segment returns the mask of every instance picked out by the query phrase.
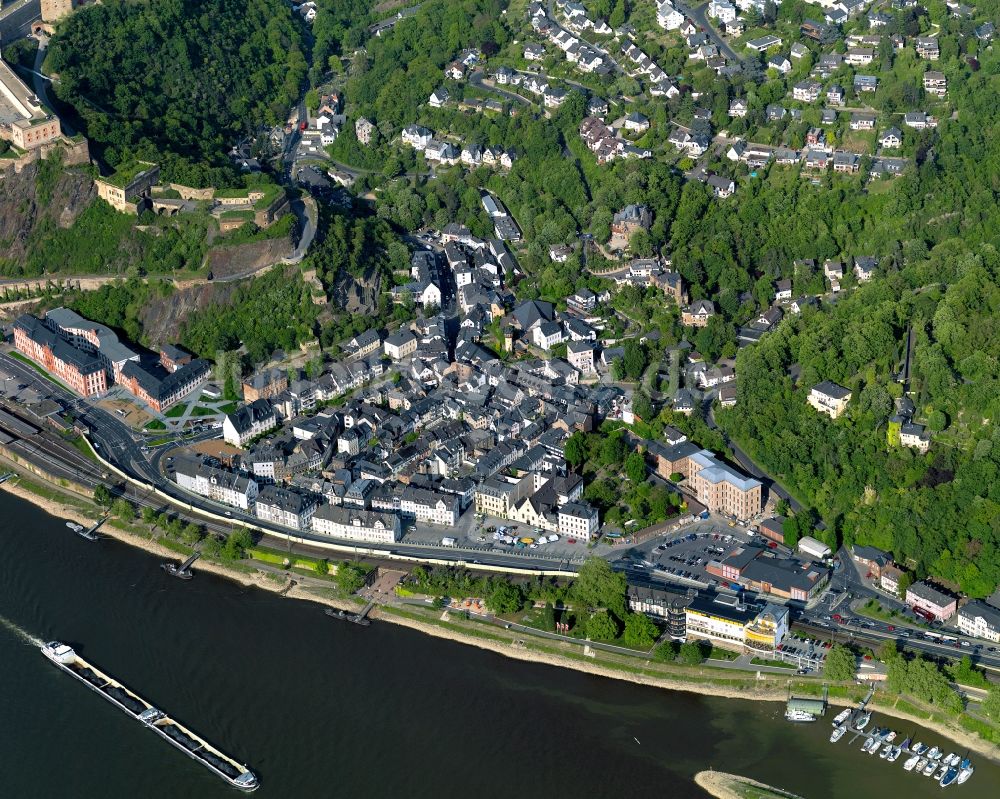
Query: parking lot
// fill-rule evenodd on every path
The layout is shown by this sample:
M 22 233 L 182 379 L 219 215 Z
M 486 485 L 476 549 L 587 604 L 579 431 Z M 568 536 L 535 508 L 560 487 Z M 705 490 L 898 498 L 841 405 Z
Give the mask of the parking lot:
M 602 555 L 611 550 L 605 546 L 589 548 L 587 542 L 573 538 L 560 536 L 555 541 L 541 542 L 542 537 L 551 538 L 553 534 L 548 531 L 501 519 L 478 515 L 470 507 L 460 518 L 456 527 L 445 527 L 421 523 L 408 528 L 403 539 L 405 543 L 440 544 L 443 538 L 455 538 L 457 548 L 483 550 L 508 554 L 535 555 L 550 558 L 581 559 L 591 555 Z
M 692 586 L 711 586 L 725 589 L 729 587 L 728 583 L 708 573 L 707 566 L 712 560 L 722 560 L 738 547 L 750 540 L 750 533 L 736 525 L 731 526 L 710 519 L 698 521 L 664 537 L 660 537 L 641 546 L 628 549 L 618 561 L 627 571 L 637 572 L 649 577 Z

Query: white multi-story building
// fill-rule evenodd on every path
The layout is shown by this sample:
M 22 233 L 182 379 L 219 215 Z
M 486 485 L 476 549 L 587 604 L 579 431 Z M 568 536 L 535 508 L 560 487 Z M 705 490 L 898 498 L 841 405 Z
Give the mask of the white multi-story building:
M 657 12 L 657 21 L 660 26 L 667 30 L 678 30 L 684 22 L 685 17 L 669 2 L 662 2 L 658 5 Z
M 558 531 L 561 536 L 575 538 L 581 541 L 589 541 L 597 531 L 599 522 L 597 509 L 587 503 L 574 501 L 562 505 L 558 511 Z
M 401 530 L 399 516 L 393 513 L 360 510 L 356 508 L 326 504 L 319 507 L 313 515 L 311 522 L 313 532 L 337 538 L 370 543 L 393 543 L 400 540 Z
M 401 493 L 399 507 L 400 514 L 414 519 L 419 522 L 427 522 L 447 526 L 456 526 L 460 512 L 459 497 L 452 495 L 439 494 L 435 492 L 410 486 Z
M 972 601 L 959 609 L 957 621 L 958 628 L 963 634 L 994 642 L 1000 642 L 1000 609 L 994 607 L 981 601 Z
M 829 381 L 824 381 L 811 389 L 807 399 L 808 403 L 819 412 L 827 414 L 833 419 L 838 418 L 845 410 L 853 394 L 850 390 Z
M 726 0 L 711 0 L 708 7 L 708 15 L 718 20 L 723 23 L 728 23 L 734 21 L 737 16 L 737 11 L 734 5 Z
M 288 527 L 301 530 L 310 530 L 310 522 L 316 510 L 316 503 L 311 497 L 273 485 L 266 485 L 258 493 L 255 504 L 255 513 L 260 520 L 279 524 Z
M 179 487 L 218 502 L 247 511 L 252 510 L 258 493 L 258 487 L 255 481 L 245 476 L 208 466 L 198 459 L 179 456 L 175 464 L 175 478 Z
M 227 414 L 223 422 L 223 440 L 233 446 L 241 447 L 253 439 L 277 427 L 278 423 L 277 417 L 271 404 L 266 399 L 258 399 L 241 407 L 231 414 Z

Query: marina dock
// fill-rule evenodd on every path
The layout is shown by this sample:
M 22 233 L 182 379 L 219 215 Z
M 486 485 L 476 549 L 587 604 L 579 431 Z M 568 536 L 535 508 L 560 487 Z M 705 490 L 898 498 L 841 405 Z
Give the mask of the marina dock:
M 183 580 L 190 580 L 193 576 L 193 572 L 189 571 L 192 564 L 200 557 L 200 553 L 196 552 L 190 555 L 180 566 L 169 562 L 161 564 L 161 567 L 169 574 Z
M 342 610 L 335 610 L 332 608 L 327 608 L 323 611 L 327 616 L 344 620 L 363 626 L 369 626 L 371 622 L 368 615 L 377 603 L 373 600 L 370 600 L 363 610 L 356 614 L 352 614 Z

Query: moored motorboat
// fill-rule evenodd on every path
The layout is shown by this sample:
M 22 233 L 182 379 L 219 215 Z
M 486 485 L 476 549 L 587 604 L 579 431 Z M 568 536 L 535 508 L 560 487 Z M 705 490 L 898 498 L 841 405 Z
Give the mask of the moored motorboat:
M 974 773 L 974 768 L 970 760 L 967 758 L 962 761 L 959 774 L 955 782 L 960 785 L 967 781 Z
M 833 726 L 838 727 L 845 723 L 850 717 L 852 712 L 850 708 L 848 708 L 841 711 L 833 720 Z
M 903 765 L 904 770 L 908 772 L 912 771 L 919 761 L 920 760 L 919 755 L 913 755 L 905 761 Z
M 861 750 L 864 752 L 868 752 L 875 743 L 874 737 L 870 736 L 865 739 L 865 740 L 861 746 Z
M 937 768 L 937 763 L 933 760 L 928 760 L 927 764 L 921 772 L 925 776 L 932 776 Z
M 927 750 L 927 746 L 921 742 L 917 742 L 912 748 L 912 751 L 916 754 L 920 755 L 924 754 Z
M 879 754 L 879 759 L 887 760 L 894 750 L 894 747 L 888 744 L 885 744 Z
M 67 521 L 66 526 L 74 532 L 79 533 L 85 529 L 83 526 L 73 521 Z
M 928 761 L 926 757 L 921 757 L 914 768 L 914 772 L 918 774 L 922 774 L 923 770 L 927 767 Z
M 854 729 L 859 732 L 864 731 L 871 721 L 871 712 L 864 711 L 854 720 Z
M 929 760 L 936 761 L 940 759 L 942 755 L 941 750 L 936 745 L 929 750 L 926 754 Z
M 871 747 L 869 748 L 868 753 L 872 755 L 876 754 L 883 745 L 881 740 L 875 739 Z
M 948 767 L 944 775 L 940 777 L 939 783 L 941 787 L 948 787 L 954 783 L 959 775 L 960 771 L 956 766 L 953 765 Z
M 885 736 L 884 740 L 887 742 L 892 743 L 897 736 L 897 732 L 890 730 Z
M 816 721 L 816 716 L 803 710 L 793 709 L 785 711 L 785 716 L 786 720 L 799 723 Z
M 950 767 L 948 766 L 941 765 L 938 770 L 934 773 L 933 778 L 938 781 L 942 781 L 950 769 Z
M 886 758 L 888 762 L 894 762 L 899 759 L 903 751 L 901 747 L 895 745 L 890 753 Z
M 846 726 L 838 726 L 832 731 L 830 738 L 830 742 L 835 743 L 839 741 L 843 737 L 846 732 Z

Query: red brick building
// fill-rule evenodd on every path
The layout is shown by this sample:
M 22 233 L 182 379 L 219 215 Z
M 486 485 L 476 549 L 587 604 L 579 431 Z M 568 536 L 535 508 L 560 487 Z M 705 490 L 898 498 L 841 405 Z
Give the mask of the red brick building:
M 48 328 L 36 317 L 25 314 L 14 323 L 14 343 L 17 350 L 82 396 L 97 396 L 107 391 L 107 376 L 102 363 L 96 356 L 76 347 Z

